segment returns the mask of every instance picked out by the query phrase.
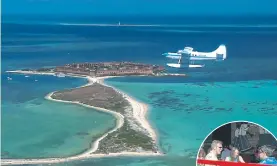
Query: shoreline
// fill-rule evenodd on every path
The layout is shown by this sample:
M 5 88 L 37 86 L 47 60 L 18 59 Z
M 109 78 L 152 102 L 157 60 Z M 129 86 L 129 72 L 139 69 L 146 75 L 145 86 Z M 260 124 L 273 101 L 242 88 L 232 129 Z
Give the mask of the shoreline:
M 51 92 L 45 96 L 45 100 L 46 99 L 57 102 L 69 103 L 74 104 L 78 104 L 85 107 L 96 109 L 97 111 L 101 111 L 112 114 L 116 119 L 116 126 L 111 130 L 105 133 L 99 138 L 92 142 L 91 142 L 90 146 L 86 151 L 76 155 L 69 157 L 54 158 L 20 159 L 1 159 L 1 165 L 8 165 L 31 164 L 36 164 L 49 163 L 47 164 L 79 160 L 93 158 L 107 157 L 126 156 L 159 156 L 163 154 L 159 151 L 155 153 L 151 151 L 147 152 L 122 152 L 118 153 L 98 154 L 91 154 L 98 149 L 100 141 L 106 137 L 110 133 L 114 132 L 123 126 L 125 117 L 120 113 L 102 108 L 84 104 L 77 102 L 67 101 L 54 99 L 51 97 L 54 92 Z M 112 86 L 105 84 L 104 81 L 106 79 L 116 77 L 125 77 L 123 76 L 112 76 L 96 77 L 94 78 L 89 76 L 65 74 L 69 77 L 86 78 L 88 81 L 88 83 L 82 86 L 75 88 L 85 87 L 91 85 L 96 82 L 104 86 L 113 88 L 117 92 L 124 96 L 125 99 L 129 102 L 133 109 L 133 116 L 150 135 L 150 136 L 157 145 L 157 138 L 156 134 L 154 130 L 148 122 L 146 117 L 148 109 L 148 106 L 145 104 L 137 101 L 132 97 L 128 96 L 128 95 Z M 6 71 L 12 73 L 28 74 L 49 75 L 55 76 L 55 73 L 45 72 L 37 72 L 16 70 L 14 71 Z
M 99 142 L 108 135 L 108 134 L 113 132 L 122 127 L 124 122 L 124 116 L 119 113 L 102 108 L 98 107 L 96 107 L 80 103 L 81 102 L 75 102 L 60 100 L 54 99 L 51 97 L 54 92 L 50 92 L 45 98 L 45 99 L 57 102 L 68 103 L 73 104 L 77 104 L 88 108 L 92 108 L 98 110 L 96 111 L 101 111 L 103 112 L 112 114 L 116 119 L 116 126 L 111 130 L 105 133 L 99 138 L 92 142 L 90 143 L 91 147 L 86 150 L 86 151 L 76 155 L 74 156 L 81 155 L 86 155 L 95 152 L 98 148 Z
M 104 81 L 104 80 L 108 78 L 105 78 L 100 78 L 99 81 L 100 81 L 99 83 L 105 86 L 113 88 L 116 91 L 124 96 L 125 96 L 125 98 L 131 105 L 133 109 L 133 116 L 134 114 L 135 119 L 137 119 L 137 121 L 141 123 L 142 127 L 146 129 L 149 133 L 151 137 L 157 145 L 157 138 L 156 134 L 154 130 L 151 126 L 147 120 L 147 113 L 149 109 L 147 105 L 147 104 L 139 102 L 138 101 L 133 98 L 135 97 L 130 96 L 123 92 L 110 85 L 105 84 Z M 136 107 L 140 107 L 140 112 L 136 111 L 134 111 L 135 110 L 134 108 Z M 113 78 L 114 77 L 109 77 L 109 78 Z

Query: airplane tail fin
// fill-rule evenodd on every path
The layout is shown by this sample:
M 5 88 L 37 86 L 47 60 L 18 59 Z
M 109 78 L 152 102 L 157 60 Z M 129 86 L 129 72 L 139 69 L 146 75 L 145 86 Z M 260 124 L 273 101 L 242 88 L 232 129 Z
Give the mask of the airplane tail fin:
M 215 52 L 218 60 L 225 60 L 227 58 L 227 54 L 226 47 L 225 45 L 221 45 L 213 52 Z

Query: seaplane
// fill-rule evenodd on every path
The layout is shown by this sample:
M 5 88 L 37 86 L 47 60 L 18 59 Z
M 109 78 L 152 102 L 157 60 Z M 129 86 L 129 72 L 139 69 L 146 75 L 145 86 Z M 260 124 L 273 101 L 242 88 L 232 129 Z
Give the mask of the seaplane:
M 226 59 L 227 57 L 226 45 L 220 45 L 217 49 L 211 52 L 202 52 L 194 51 L 192 47 L 186 47 L 182 50 L 179 50 L 175 53 L 171 52 L 165 53 L 163 55 L 170 59 L 174 59 L 178 60 L 178 63 L 167 63 L 167 66 L 175 68 L 201 68 L 205 66 L 204 64 L 195 64 L 195 61 L 214 60 L 212 61 L 222 61 Z

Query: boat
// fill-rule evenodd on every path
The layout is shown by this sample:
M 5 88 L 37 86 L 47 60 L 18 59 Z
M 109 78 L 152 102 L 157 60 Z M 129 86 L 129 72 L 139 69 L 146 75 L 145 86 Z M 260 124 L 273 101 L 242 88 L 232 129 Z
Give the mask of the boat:
M 65 77 L 65 74 L 63 73 L 59 73 L 55 75 L 58 77 Z

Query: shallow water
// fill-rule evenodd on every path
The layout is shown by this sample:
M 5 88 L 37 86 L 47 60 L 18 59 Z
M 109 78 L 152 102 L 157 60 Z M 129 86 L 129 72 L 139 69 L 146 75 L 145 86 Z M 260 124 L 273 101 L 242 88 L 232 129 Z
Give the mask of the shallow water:
M 161 149 L 166 153 L 170 155 L 179 155 L 183 156 L 195 154 L 203 140 L 213 130 L 224 123 L 241 120 L 251 121 L 260 124 L 276 135 L 277 133 L 276 121 L 277 111 L 277 80 L 238 82 L 234 83 L 224 82 L 218 82 L 212 83 L 208 82 L 198 83 L 136 83 L 118 82 L 121 78 L 107 79 L 107 83 L 119 88 L 138 99 L 150 105 L 149 118 L 153 126 L 157 129 L 160 141 L 159 142 Z M 129 78 L 131 82 L 133 78 Z
M 82 85 L 86 82 L 84 79 L 70 78 L 59 78 L 51 76 L 38 76 L 32 75 L 28 78 L 23 75 L 10 74 L 8 75 L 14 79 L 9 81 L 3 78 L 7 75 L 5 73 L 2 78 L 2 90 L 3 94 L 2 109 L 2 158 L 27 158 L 50 157 L 67 156 L 77 154 L 90 147 L 90 143 L 106 131 L 111 129 L 115 124 L 115 119 L 112 115 L 94 110 L 95 109 L 86 108 L 78 105 L 54 102 L 44 99 L 47 93 L 60 89 L 70 88 Z

